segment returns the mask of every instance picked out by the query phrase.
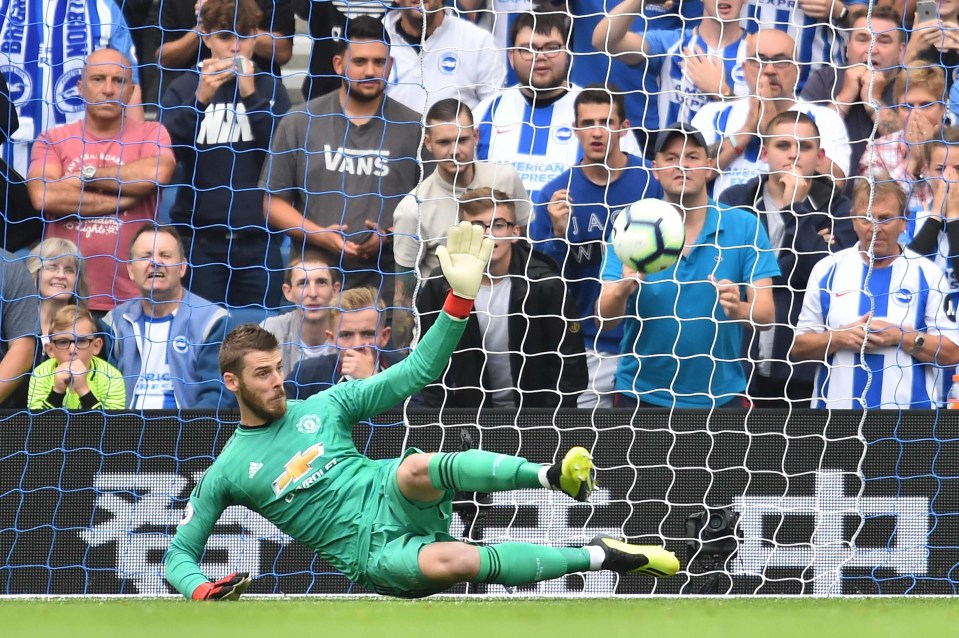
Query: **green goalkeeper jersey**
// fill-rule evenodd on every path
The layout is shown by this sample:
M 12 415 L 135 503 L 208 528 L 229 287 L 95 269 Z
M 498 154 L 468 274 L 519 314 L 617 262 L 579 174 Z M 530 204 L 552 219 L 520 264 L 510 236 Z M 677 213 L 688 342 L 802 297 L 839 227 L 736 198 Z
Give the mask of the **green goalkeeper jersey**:
M 207 580 L 199 566 L 199 559 L 221 513 L 229 506 L 242 505 L 261 514 L 286 534 L 298 540 L 343 572 L 350 580 L 362 580 L 369 554 L 370 528 L 378 506 L 376 490 L 380 473 L 389 461 L 374 461 L 361 454 L 352 441 L 353 425 L 388 409 L 436 379 L 443 371 L 462 334 L 466 321 L 455 319 L 443 312 L 407 359 L 370 378 L 339 384 L 304 401 L 289 401 L 286 416 L 270 424 L 251 428 L 239 426 L 221 453 L 195 487 L 165 559 L 166 579 L 186 597 Z

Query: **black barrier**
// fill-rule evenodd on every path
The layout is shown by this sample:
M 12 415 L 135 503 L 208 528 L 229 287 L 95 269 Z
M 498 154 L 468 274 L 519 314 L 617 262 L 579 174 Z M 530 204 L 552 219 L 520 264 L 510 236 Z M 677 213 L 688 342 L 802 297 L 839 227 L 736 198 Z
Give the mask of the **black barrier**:
M 460 449 L 464 427 L 479 447 L 547 463 L 571 445 L 583 445 L 594 451 L 600 487 L 590 504 L 579 504 L 553 491 L 529 490 L 495 495 L 479 530 L 484 542 L 519 540 L 564 545 L 578 545 L 601 533 L 623 534 L 637 542 L 664 543 L 679 554 L 686 568 L 686 518 L 706 508 L 730 507 L 739 512 L 743 541 L 725 576 L 718 578 L 719 591 L 746 594 L 954 594 L 959 568 L 959 417 L 945 412 L 814 412 L 643 412 L 634 418 L 631 412 L 487 412 L 476 422 L 475 412 L 444 411 L 440 413 L 409 413 L 409 429 L 399 415 L 389 414 L 355 428 L 356 445 L 374 459 L 393 457 L 410 445 L 428 451 Z M 200 413 L 138 415 L 68 414 L 55 411 L 43 414 L 16 413 L 0 418 L 0 587 L 2 594 L 154 594 L 170 592 L 162 577 L 162 557 L 192 487 L 231 434 L 234 424 Z M 239 507 L 228 509 L 210 540 L 203 564 L 208 577 L 236 570 L 255 574 L 254 593 L 358 593 L 342 576 L 259 517 Z M 708 567 L 697 563 L 673 579 L 659 581 L 601 573 L 573 576 L 527 588 L 545 594 L 584 592 L 592 594 L 695 593 L 702 587 Z M 457 519 L 452 530 L 459 534 L 464 527 Z

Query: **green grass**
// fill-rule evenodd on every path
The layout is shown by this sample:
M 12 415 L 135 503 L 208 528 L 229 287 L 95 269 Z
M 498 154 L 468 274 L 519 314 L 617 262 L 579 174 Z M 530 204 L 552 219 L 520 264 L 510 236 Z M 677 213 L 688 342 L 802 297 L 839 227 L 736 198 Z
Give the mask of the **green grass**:
M 381 638 L 611 638 L 615 637 L 658 638 L 721 638 L 823 638 L 831 635 L 846 638 L 918 638 L 955 635 L 959 630 L 959 601 L 947 598 L 795 599 L 734 599 L 718 598 L 590 600 L 530 600 L 434 599 L 409 602 L 384 599 L 247 599 L 234 603 L 193 603 L 177 600 L 110 599 L 0 600 L 0 636 L 7 638 L 122 638 L 250 636 L 261 638 L 358 638 L 372 635 Z

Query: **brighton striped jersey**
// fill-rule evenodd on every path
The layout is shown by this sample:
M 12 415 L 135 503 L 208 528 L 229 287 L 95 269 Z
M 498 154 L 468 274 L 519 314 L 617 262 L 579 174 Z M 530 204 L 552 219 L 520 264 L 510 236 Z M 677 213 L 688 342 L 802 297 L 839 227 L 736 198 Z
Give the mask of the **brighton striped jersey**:
M 931 261 L 907 249 L 888 267 L 870 269 L 856 246 L 824 258 L 816 265 L 811 273 L 797 327 L 797 334 L 835 330 L 871 312 L 874 319 L 944 337 L 959 344 L 959 330 L 954 320 L 947 316 L 945 306 L 948 295 L 948 282 L 942 271 Z M 943 369 L 931 364 L 921 363 L 900 347 L 892 346 L 866 352 L 864 356 L 858 351 L 839 350 L 827 357 L 825 365 L 818 369 L 812 407 L 835 409 L 870 409 L 931 408 L 940 401 Z
M 743 8 L 744 26 L 749 34 L 764 29 L 775 28 L 786 32 L 796 41 L 796 59 L 800 64 L 797 93 L 801 91 L 809 74 L 823 63 L 841 65 L 844 59 L 845 43 L 842 36 L 842 31 L 824 18 L 812 18 L 806 15 L 796 0 L 751 0 Z M 859 0 L 850 0 L 845 3 L 849 6 L 865 3 Z
M 848 176 L 850 172 L 851 147 L 845 125 L 841 116 L 829 107 L 808 103 L 798 102 L 788 110 L 803 112 L 815 122 L 820 132 L 821 144 L 827 158 L 831 160 Z M 730 103 L 716 102 L 705 105 L 692 121 L 692 126 L 701 132 L 709 145 L 717 144 L 726 138 L 737 134 L 744 128 L 750 107 L 748 99 L 741 99 Z M 754 136 L 742 153 L 714 180 L 712 196 L 717 199 L 726 188 L 747 182 L 760 174 L 768 171 L 768 165 L 762 158 L 760 138 Z
M 579 161 L 581 150 L 573 129 L 575 119 L 574 102 L 582 88 L 574 85 L 560 98 L 534 108 L 518 87 L 511 87 L 494 96 L 483 101 L 476 109 L 479 137 L 476 155 L 478 159 L 512 164 L 518 171 L 531 199 L 535 199 L 535 194 L 554 178 Z M 639 156 L 643 155 L 633 134 L 622 136 L 621 148 L 624 152 Z
M 120 9 L 113 0 L 0 0 L 0 71 L 6 78 L 10 91 L 10 97 L 17 109 L 20 127 L 12 138 L 14 143 L 4 145 L 4 159 L 22 174 L 26 175 L 30 143 L 41 133 L 51 128 L 78 120 L 83 116 L 85 106 L 78 87 L 85 59 L 94 50 L 107 47 L 120 51 L 130 59 L 136 80 L 136 60 L 131 36 Z
M 720 50 L 710 47 L 700 35 L 698 27 L 689 30 L 661 31 L 649 31 L 644 39 L 647 48 L 648 70 L 659 76 L 658 107 L 660 129 L 678 121 L 689 122 L 706 105 L 712 101 L 709 96 L 701 92 L 683 71 L 682 61 L 685 56 L 684 50 L 700 50 L 711 56 L 718 56 L 723 62 L 726 82 L 737 96 L 747 96 L 749 92 L 743 71 L 743 62 L 746 57 L 746 47 L 745 32 L 742 38 Z

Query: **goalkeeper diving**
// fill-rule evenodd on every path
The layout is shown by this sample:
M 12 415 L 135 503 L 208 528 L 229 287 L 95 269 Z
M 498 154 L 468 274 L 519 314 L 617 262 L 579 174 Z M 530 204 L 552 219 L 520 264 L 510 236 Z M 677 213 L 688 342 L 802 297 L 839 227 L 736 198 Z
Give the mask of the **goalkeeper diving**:
M 604 569 L 660 577 L 673 576 L 680 566 L 674 554 L 660 547 L 632 545 L 609 537 L 597 537 L 584 547 L 553 547 L 513 542 L 484 546 L 462 542 L 449 534 L 454 491 L 485 492 L 538 488 L 558 490 L 581 502 L 587 500 L 594 486 L 594 468 L 587 449 L 571 448 L 562 460 L 551 466 L 481 450 L 429 454 L 411 448 L 399 459 L 371 460 L 356 450 L 351 434 L 353 425 L 392 407 L 439 377 L 461 338 L 494 246 L 481 227 L 464 222 L 450 230 L 448 245 L 436 251 L 451 290 L 440 316 L 407 359 L 370 378 L 342 383 L 303 401 L 286 401 L 280 351 L 274 336 L 255 325 L 243 325 L 229 334 L 220 350 L 219 365 L 226 387 L 237 395 L 241 421 L 229 443 L 196 485 L 165 559 L 166 578 L 179 592 L 191 599 L 236 599 L 252 583 L 248 573 L 233 573 L 214 583 L 207 580 L 198 563 L 219 516 L 229 506 L 242 505 L 257 512 L 337 568 L 351 581 L 380 594 L 408 598 L 428 596 L 464 582 L 523 585 L 584 571 Z

